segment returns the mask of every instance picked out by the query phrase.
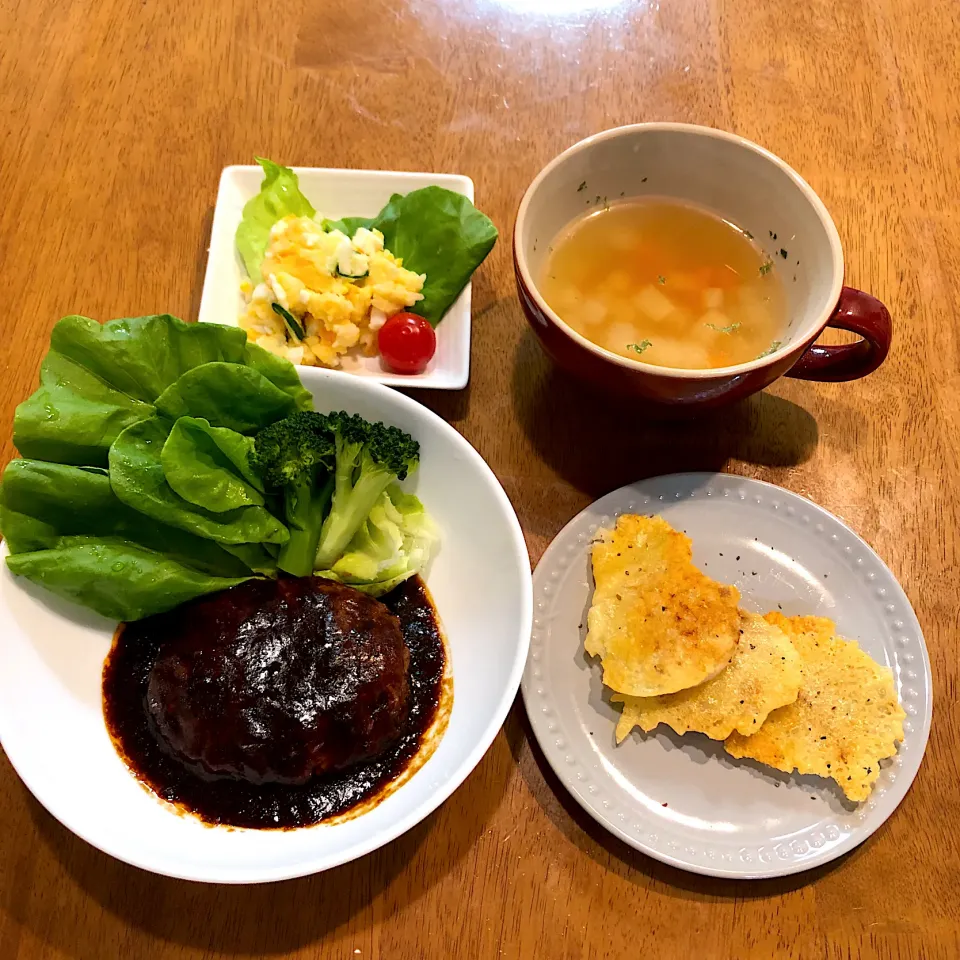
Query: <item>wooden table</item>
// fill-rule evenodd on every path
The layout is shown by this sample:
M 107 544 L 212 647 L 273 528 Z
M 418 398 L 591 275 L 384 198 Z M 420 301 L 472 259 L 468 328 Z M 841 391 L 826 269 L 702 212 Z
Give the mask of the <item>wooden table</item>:
M 293 164 L 462 172 L 476 182 L 477 202 L 500 226 L 504 238 L 474 280 L 473 374 L 465 392 L 419 396 L 475 444 L 499 476 L 518 510 L 533 563 L 566 520 L 592 499 L 630 480 L 685 469 L 720 469 L 773 481 L 812 498 L 853 525 L 888 562 L 917 608 L 933 661 L 937 712 L 924 767 L 901 808 L 868 843 L 829 868 L 779 881 L 740 884 L 703 879 L 662 866 L 605 835 L 565 796 L 534 745 L 519 700 L 489 753 L 450 801 L 400 840 L 360 861 L 309 879 L 251 888 L 212 887 L 162 879 L 115 862 L 71 835 L 38 806 L 3 759 L 0 763 L 0 960 L 247 957 L 468 958 L 957 958 L 960 954 L 960 726 L 958 499 L 960 492 L 960 99 L 956 93 L 960 22 L 954 0 L 643 0 L 445 0 L 101 1 L 2 0 L 0 54 L 0 289 L 5 293 L 0 399 L 4 423 L 32 389 L 51 325 L 65 313 L 101 318 L 167 311 L 192 319 L 197 311 L 219 170 L 262 154 Z M 526 329 L 513 288 L 509 238 L 515 207 L 526 185 L 548 158 L 583 136 L 617 124 L 658 118 L 712 124 L 760 141 L 798 169 L 824 198 L 844 240 L 849 281 L 886 300 L 898 326 L 894 349 L 882 370 L 862 382 L 827 386 L 786 380 L 718 418 L 663 427 L 555 373 Z M 14 453 L 6 432 L 2 459 Z

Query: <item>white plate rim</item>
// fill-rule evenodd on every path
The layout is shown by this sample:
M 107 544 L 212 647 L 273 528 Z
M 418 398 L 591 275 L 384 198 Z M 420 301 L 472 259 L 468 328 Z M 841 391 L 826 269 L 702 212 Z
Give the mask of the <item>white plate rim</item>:
M 495 473 L 469 441 L 434 411 L 409 397 L 369 379 L 360 389 L 384 396 L 385 417 L 391 404 L 415 410 L 417 416 L 430 420 L 458 446 L 464 458 L 473 462 L 488 483 L 493 494 L 500 502 L 512 536 L 511 549 L 519 557 L 528 558 L 521 599 L 522 609 L 517 628 L 517 646 L 507 682 L 503 687 L 484 732 L 447 780 L 441 783 L 425 801 L 389 827 L 335 856 L 305 860 L 293 869 L 283 866 L 270 870 L 246 866 L 234 869 L 230 875 L 204 875 L 157 866 L 112 843 L 110 838 L 94 835 L 74 819 L 70 803 L 57 803 L 58 793 L 33 777 L 30 764 L 21 759 L 21 749 L 29 750 L 29 739 L 13 735 L 14 750 L 10 752 L 11 732 L 17 725 L 17 719 L 0 707 L 0 744 L 9 763 L 37 802 L 56 820 L 81 839 L 115 859 L 155 874 L 190 881 L 231 885 L 276 882 L 313 875 L 358 859 L 392 842 L 432 814 L 460 787 L 486 754 L 503 725 L 516 697 L 528 654 L 532 622 L 533 592 L 526 541 L 514 507 Z M 290 832 L 325 829 L 328 825 L 322 821 Z M 0 545 L 0 563 L 4 563 L 8 550 L 4 540 Z M 321 379 L 342 376 L 335 371 L 321 370 Z M 421 769 L 399 787 L 399 791 L 426 771 Z M 454 699 L 456 695 L 456 676 L 454 667 Z M 245 830 L 227 826 L 226 830 Z M 437 610 L 443 622 L 443 610 Z
M 932 720 L 932 675 L 929 656 L 919 621 L 910 601 L 896 577 L 870 545 L 844 521 L 810 499 L 770 482 L 728 473 L 686 472 L 652 477 L 619 487 L 589 504 L 564 525 L 545 550 L 534 571 L 534 623 L 530 650 L 521 685 L 524 703 L 537 743 L 555 775 L 584 811 L 600 825 L 628 845 L 654 859 L 684 871 L 725 879 L 752 880 L 779 877 L 805 872 L 820 867 L 850 852 L 870 837 L 888 819 L 904 799 L 918 772 L 927 746 Z M 581 557 L 590 539 L 578 547 L 567 542 L 591 515 L 615 517 L 618 512 L 613 506 L 641 484 L 677 484 L 721 482 L 771 492 L 780 498 L 795 499 L 820 518 L 843 529 L 884 572 L 895 595 L 886 602 L 899 601 L 896 617 L 908 621 L 901 630 L 916 636 L 920 675 L 913 685 L 922 684 L 926 708 L 910 740 L 914 746 L 909 760 L 898 769 L 896 784 L 887 790 L 885 808 L 840 842 L 802 861 L 774 861 L 762 868 L 740 868 L 701 863 L 651 844 L 621 828 L 596 795 L 584 790 L 577 777 L 578 765 L 547 729 L 546 717 L 535 701 L 536 663 L 540 643 L 541 615 L 551 590 L 547 574 L 566 549 L 566 557 L 558 561 L 566 567 L 579 548 Z M 539 699 L 548 705 L 551 697 L 545 692 Z M 637 509 L 638 513 L 654 514 L 656 510 Z

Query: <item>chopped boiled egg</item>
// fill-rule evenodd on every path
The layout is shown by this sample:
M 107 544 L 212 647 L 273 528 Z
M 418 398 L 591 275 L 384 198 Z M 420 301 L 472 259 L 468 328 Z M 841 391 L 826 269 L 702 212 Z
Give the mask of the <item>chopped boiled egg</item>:
M 240 286 L 246 305 L 239 322 L 251 341 L 296 363 L 338 367 L 345 352 L 356 348 L 368 355 L 376 353 L 376 333 L 390 316 L 423 300 L 422 288 L 427 276 L 410 271 L 384 247 L 383 235 L 375 229 L 359 228 L 352 238 L 337 230 L 326 232 L 319 218 L 289 216 L 272 226 L 261 270 L 265 280 L 252 289 L 248 280 Z M 272 308 L 276 302 L 296 319 L 306 334 L 302 341 L 293 342 L 283 321 Z

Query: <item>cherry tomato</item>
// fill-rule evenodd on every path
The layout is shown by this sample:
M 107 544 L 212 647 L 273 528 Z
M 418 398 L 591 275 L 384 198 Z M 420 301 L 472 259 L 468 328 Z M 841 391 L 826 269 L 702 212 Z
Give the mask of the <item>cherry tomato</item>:
M 411 312 L 399 312 L 388 319 L 381 328 L 378 335 L 378 347 L 380 354 L 388 368 L 397 373 L 408 374 L 417 374 L 423 372 L 436 351 L 436 334 L 427 320 Z

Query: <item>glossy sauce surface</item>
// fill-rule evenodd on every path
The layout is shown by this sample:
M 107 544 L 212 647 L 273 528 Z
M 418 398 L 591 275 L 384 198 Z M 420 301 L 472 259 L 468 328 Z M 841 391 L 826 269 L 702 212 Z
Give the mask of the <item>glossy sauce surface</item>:
M 169 743 L 159 736 L 150 710 L 150 680 L 154 665 L 172 645 L 182 643 L 182 637 L 168 636 L 170 621 L 162 616 L 120 626 L 103 672 L 103 697 L 105 721 L 115 745 L 135 775 L 163 799 L 209 823 L 262 828 L 295 828 L 343 814 L 362 803 L 370 802 L 408 766 L 420 749 L 423 737 L 434 722 L 444 685 L 445 651 L 437 617 L 423 582 L 416 576 L 383 598 L 383 603 L 398 618 L 403 639 L 409 651 L 409 706 L 397 739 L 383 751 L 345 767 L 312 776 L 303 783 L 242 779 L 215 775 L 199 763 L 187 763 L 172 754 Z M 235 609 L 248 603 L 245 592 L 261 590 L 260 581 L 253 581 L 213 597 L 218 612 L 213 617 L 233 618 Z M 257 621 L 257 630 L 270 633 L 270 624 Z

